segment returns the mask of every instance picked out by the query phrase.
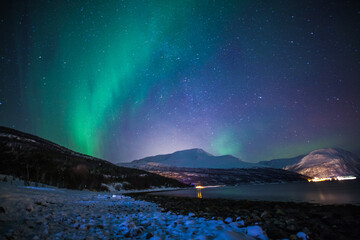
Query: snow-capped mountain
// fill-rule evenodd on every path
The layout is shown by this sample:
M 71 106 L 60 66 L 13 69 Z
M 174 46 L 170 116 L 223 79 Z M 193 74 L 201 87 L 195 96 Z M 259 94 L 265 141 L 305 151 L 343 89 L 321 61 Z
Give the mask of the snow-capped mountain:
M 279 168 L 287 170 L 292 171 L 311 177 L 331 177 L 352 175 L 356 176 L 360 176 L 360 158 L 356 155 L 352 153 L 342 149 L 336 148 L 327 148 L 315 150 L 307 154 L 298 156 L 293 158 L 276 159 L 268 161 L 262 161 L 258 163 L 268 167 Z
M 301 175 L 293 172 L 280 169 L 271 168 L 257 163 L 251 163 L 245 162 L 231 155 L 217 156 L 212 155 L 201 149 L 191 149 L 187 150 L 179 151 L 170 154 L 153 156 L 133 161 L 129 163 L 118 163 L 118 165 L 135 168 L 158 174 L 167 177 L 172 178 L 185 183 L 192 183 L 196 185 L 227 185 L 234 186 L 239 184 L 260 183 L 274 183 L 300 181 L 306 181 L 307 177 Z
M 170 166 L 175 167 L 198 168 L 216 168 L 220 169 L 239 168 L 249 168 L 258 167 L 259 164 L 245 162 L 233 156 L 229 155 L 219 156 L 215 156 L 208 153 L 201 149 L 190 149 L 188 150 L 178 151 L 171 154 L 160 155 L 148 157 L 139 160 L 135 160 L 129 163 L 117 163 L 121 166 L 134 167 L 139 167 L 145 165 L 151 165 Z
M 311 177 L 329 177 L 344 176 L 349 175 L 360 176 L 360 159 L 356 155 L 342 149 L 336 148 L 329 148 L 325 149 L 319 149 L 311 152 L 305 156 L 297 163 L 283 167 L 285 168 L 283 169 L 292 171 Z
M 290 158 L 275 159 L 268 161 L 262 161 L 258 162 L 258 164 L 269 167 L 274 168 L 281 168 L 281 169 L 286 167 L 300 162 L 302 158 L 306 156 L 307 155 L 301 155 L 296 157 Z

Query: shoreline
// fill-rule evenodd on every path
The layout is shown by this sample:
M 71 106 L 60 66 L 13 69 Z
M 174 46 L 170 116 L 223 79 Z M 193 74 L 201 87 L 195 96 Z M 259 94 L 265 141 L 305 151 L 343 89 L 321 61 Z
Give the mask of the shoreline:
M 201 198 L 181 197 L 158 195 L 152 195 L 145 193 L 131 193 L 126 195 L 138 200 L 143 200 L 158 204 L 165 211 L 170 211 L 179 215 L 187 215 L 192 212 L 195 216 L 210 219 L 224 220 L 229 218 L 233 221 L 240 219 L 244 221 L 245 226 L 258 225 L 265 231 L 270 239 L 281 239 L 285 238 L 292 239 L 296 239 L 296 232 L 304 232 L 312 239 L 356 239 L 360 234 L 360 206 L 351 204 L 337 205 L 324 205 L 312 203 L 298 202 L 282 202 L 239 200 L 212 198 Z
M 0 224 L 0 239 L 195 239 L 226 239 L 230 237 L 238 239 L 268 239 L 260 226 L 252 226 L 244 227 L 241 222 L 230 224 L 219 221 L 209 221 L 204 218 L 197 218 L 192 215 L 178 215 L 171 212 L 165 212 L 156 204 L 149 202 L 136 200 L 130 197 L 122 195 L 114 195 L 108 192 L 97 192 L 83 191 L 55 188 L 48 192 L 46 188 L 26 187 L 0 182 Z
M 191 188 L 165 188 L 149 189 L 133 190 L 129 190 L 113 191 L 109 191 L 109 193 L 118 194 L 126 195 L 131 194 L 146 194 L 150 193 L 165 192 L 173 191 L 184 190 L 189 190 L 194 188 L 189 187 Z
M 186 189 L 170 193 L 164 191 L 161 193 L 149 193 L 158 195 L 184 197 L 207 198 L 216 199 L 247 200 L 251 201 L 284 202 L 309 203 L 321 205 L 344 205 L 348 204 L 360 206 L 360 194 L 356 190 L 360 185 L 359 179 L 354 181 L 350 181 L 314 182 L 302 182 L 282 183 L 276 184 L 272 183 L 254 184 L 246 184 L 234 186 L 221 186 L 219 191 L 215 189 L 218 187 L 200 186 L 193 189 Z

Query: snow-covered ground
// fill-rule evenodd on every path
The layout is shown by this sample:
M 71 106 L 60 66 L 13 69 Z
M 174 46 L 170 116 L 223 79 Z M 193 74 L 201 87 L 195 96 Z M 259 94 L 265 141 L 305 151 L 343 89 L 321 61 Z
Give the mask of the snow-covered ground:
M 6 182 L 0 182 L 0 238 L 19 239 L 135 239 L 268 239 L 259 226 L 252 226 L 244 227 L 241 219 L 233 223 L 229 217 L 225 222 L 218 220 L 207 220 L 203 218 L 198 218 L 191 214 L 184 216 L 162 211 L 157 205 L 148 202 L 135 200 L 129 197 L 103 192 L 78 191 L 48 187 L 25 186 L 18 181 L 13 181 L 11 185 L 10 180 Z
M 106 188 L 110 192 L 115 192 L 120 194 L 135 193 L 155 192 L 164 191 L 183 190 L 188 189 L 193 189 L 190 187 L 186 188 L 172 187 L 168 187 L 162 186 L 164 187 L 152 187 L 148 189 L 132 190 L 126 190 L 119 188 L 122 190 L 116 190 L 116 186 L 119 185 L 121 186 L 121 183 L 117 183 L 105 184 L 103 182 L 102 186 Z

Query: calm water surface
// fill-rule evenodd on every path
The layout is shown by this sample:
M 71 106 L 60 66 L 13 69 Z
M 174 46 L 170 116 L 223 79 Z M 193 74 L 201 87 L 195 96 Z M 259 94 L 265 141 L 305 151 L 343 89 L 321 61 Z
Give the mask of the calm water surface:
M 353 204 L 360 205 L 360 181 L 356 180 L 351 181 L 338 181 L 310 183 L 306 182 L 296 183 L 272 184 L 254 185 L 245 185 L 230 187 L 220 187 L 214 188 L 194 189 L 173 191 L 152 193 L 150 194 L 158 195 L 181 196 L 199 198 L 215 198 L 238 199 L 256 200 L 275 201 L 282 201 L 305 202 L 325 204 Z

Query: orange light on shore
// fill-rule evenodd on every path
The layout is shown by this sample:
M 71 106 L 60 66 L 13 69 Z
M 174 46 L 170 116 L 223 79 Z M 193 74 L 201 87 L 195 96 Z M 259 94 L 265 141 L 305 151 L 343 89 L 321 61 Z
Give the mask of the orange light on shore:
M 320 178 L 316 177 L 312 179 L 307 180 L 310 182 L 318 182 L 327 181 L 331 181 L 334 179 L 330 178 Z
M 308 179 L 308 182 L 315 182 L 330 181 L 335 180 L 339 181 L 348 180 L 356 180 L 356 177 L 354 176 L 339 176 L 335 177 L 331 178 L 332 177 L 323 178 L 315 177 L 311 179 Z
M 199 189 L 203 189 L 205 187 L 201 186 L 197 186 L 194 188 Z

